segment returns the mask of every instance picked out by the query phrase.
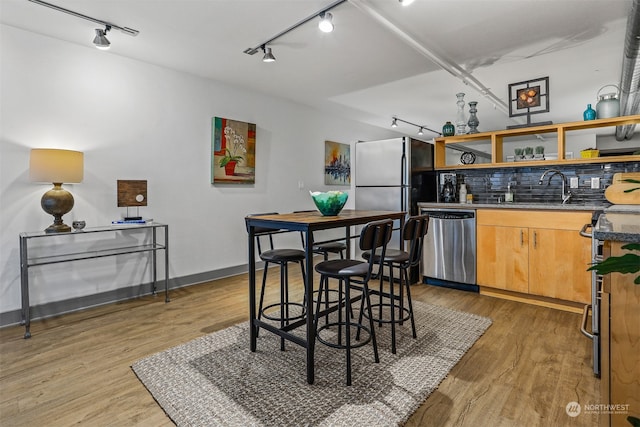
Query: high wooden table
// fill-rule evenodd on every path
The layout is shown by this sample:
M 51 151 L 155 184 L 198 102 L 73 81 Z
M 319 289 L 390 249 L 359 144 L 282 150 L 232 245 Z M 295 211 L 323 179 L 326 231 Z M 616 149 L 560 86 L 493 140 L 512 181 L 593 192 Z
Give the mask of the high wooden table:
M 248 230 L 249 282 L 250 338 L 250 350 L 255 353 L 256 349 L 258 327 L 263 328 L 299 345 L 306 348 L 307 382 L 312 385 L 314 381 L 314 359 L 315 331 L 313 325 L 313 253 L 312 249 L 314 242 L 313 232 L 321 230 L 344 227 L 347 241 L 351 238 L 350 227 L 367 223 L 373 221 L 386 219 L 399 220 L 402 228 L 406 212 L 396 211 L 344 210 L 337 216 L 322 216 L 318 211 L 256 216 L 249 216 L 245 218 Z M 304 233 L 306 246 L 306 254 L 305 263 L 306 275 L 305 292 L 307 305 L 305 318 L 281 328 L 257 319 L 255 270 L 256 266 L 255 227 L 268 228 L 277 230 L 298 231 Z M 306 326 L 306 333 L 302 337 L 290 333 L 301 326 Z

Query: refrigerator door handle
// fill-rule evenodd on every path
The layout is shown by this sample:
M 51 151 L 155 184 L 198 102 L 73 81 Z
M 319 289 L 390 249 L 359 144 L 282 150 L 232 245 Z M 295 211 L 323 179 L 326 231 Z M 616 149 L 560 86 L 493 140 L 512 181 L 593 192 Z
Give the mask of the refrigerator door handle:
M 401 167 L 401 180 L 402 178 L 401 186 L 403 187 L 401 193 L 401 208 L 403 211 L 407 211 L 408 190 L 409 182 L 408 178 L 407 157 L 406 153 L 407 141 L 406 137 L 404 137 L 402 146 Z

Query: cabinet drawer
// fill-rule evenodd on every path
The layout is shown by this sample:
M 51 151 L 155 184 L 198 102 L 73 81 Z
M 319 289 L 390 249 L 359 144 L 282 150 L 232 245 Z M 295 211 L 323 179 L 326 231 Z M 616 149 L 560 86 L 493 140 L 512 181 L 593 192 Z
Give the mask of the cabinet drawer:
M 580 230 L 583 225 L 591 222 L 592 211 L 561 211 L 547 210 L 541 211 L 537 210 L 503 209 L 478 209 L 476 219 L 478 225 L 489 225 L 519 227 L 573 230 Z

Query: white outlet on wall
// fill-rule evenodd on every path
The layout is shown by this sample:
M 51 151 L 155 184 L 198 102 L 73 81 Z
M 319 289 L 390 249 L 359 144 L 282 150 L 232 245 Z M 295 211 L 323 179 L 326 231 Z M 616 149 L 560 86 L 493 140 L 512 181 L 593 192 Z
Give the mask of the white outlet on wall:
M 599 189 L 600 187 L 600 178 L 598 177 L 592 177 L 591 180 L 591 189 Z
M 577 177 L 571 177 L 570 180 L 570 188 L 575 189 L 579 187 L 579 178 Z
M 304 182 L 301 180 L 298 181 L 298 186 L 299 190 L 305 189 L 304 188 Z

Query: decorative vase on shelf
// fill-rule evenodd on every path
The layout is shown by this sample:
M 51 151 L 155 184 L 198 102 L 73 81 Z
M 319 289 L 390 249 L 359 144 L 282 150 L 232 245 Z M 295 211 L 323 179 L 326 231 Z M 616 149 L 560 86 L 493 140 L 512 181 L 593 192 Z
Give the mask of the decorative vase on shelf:
M 443 136 L 448 137 L 446 136 L 451 136 L 455 135 L 455 126 L 449 121 L 447 121 L 443 127 L 442 132 Z
M 465 94 L 463 93 L 456 93 L 457 101 L 456 103 L 458 108 L 455 123 L 456 127 L 455 134 L 458 135 L 466 134 L 466 126 L 467 122 L 464 111 L 465 102 L 463 98 L 464 98 Z
M 479 121 L 476 115 L 477 109 L 476 110 L 477 101 L 473 101 L 469 102 L 469 112 L 470 114 L 469 119 L 467 125 L 468 123 L 469 129 L 470 128 L 468 133 L 471 134 L 478 133 L 477 126 L 478 128 L 479 122 Z
M 591 104 L 587 104 L 587 109 L 584 111 L 583 116 L 583 117 L 585 121 L 590 120 L 594 120 L 596 117 L 596 111 L 592 108 Z

